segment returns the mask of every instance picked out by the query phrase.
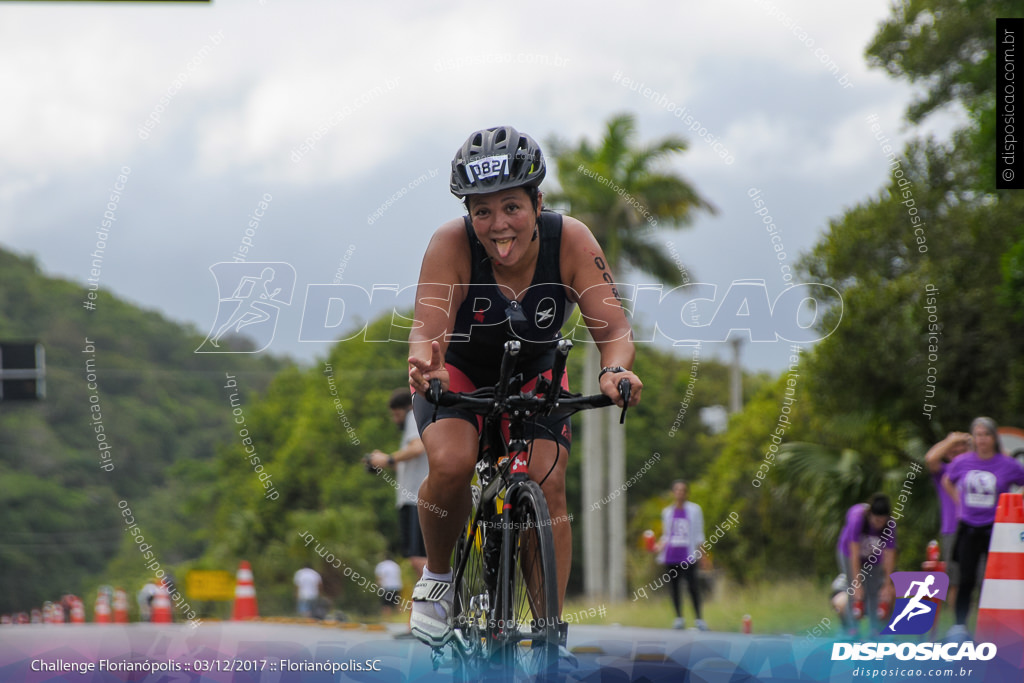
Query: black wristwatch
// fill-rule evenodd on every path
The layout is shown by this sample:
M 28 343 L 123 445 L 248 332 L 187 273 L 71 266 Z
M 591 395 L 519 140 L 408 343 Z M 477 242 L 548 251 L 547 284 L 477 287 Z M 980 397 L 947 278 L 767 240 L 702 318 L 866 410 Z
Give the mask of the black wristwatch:
M 389 455 L 388 458 L 388 465 L 392 467 L 394 467 L 395 463 L 395 459 L 393 455 Z
M 620 366 L 615 366 L 607 367 L 601 367 L 598 378 L 600 380 L 604 373 L 613 372 L 611 373 L 627 372 L 627 370 Z

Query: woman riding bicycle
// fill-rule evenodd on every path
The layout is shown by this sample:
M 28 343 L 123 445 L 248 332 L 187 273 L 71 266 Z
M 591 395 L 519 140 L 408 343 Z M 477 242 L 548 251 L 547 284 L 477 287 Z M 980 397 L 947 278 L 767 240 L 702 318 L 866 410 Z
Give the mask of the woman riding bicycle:
M 496 383 L 505 340 L 522 341 L 517 367 L 532 389 L 535 378 L 552 367 L 555 341 L 577 303 L 601 356 L 600 390 L 622 407 L 618 383 L 627 378 L 631 386 L 630 406 L 638 404 L 643 384 L 630 369 L 634 358 L 631 330 L 601 248 L 588 228 L 578 220 L 542 210 L 542 195 L 538 188 L 546 173 L 544 157 L 534 139 L 507 126 L 477 131 L 470 136 L 452 161 L 451 193 L 464 200 L 468 215 L 443 224 L 432 237 L 422 261 L 410 342 L 409 377 L 414 393 L 414 409 L 429 462 L 429 474 L 420 489 L 420 520 L 427 552 L 427 566 L 414 590 L 410 630 L 431 646 L 443 644 L 451 632 L 453 598 L 451 554 L 472 506 L 470 486 L 477 458 L 480 423 L 474 414 L 450 408 L 435 408 L 423 398 L 431 379 L 439 379 L 443 389 L 464 393 Z M 525 435 L 532 443 L 529 477 L 540 484 L 549 508 L 556 551 L 560 614 L 571 565 L 571 537 L 565 492 L 565 476 L 571 435 L 568 418 L 540 418 Z

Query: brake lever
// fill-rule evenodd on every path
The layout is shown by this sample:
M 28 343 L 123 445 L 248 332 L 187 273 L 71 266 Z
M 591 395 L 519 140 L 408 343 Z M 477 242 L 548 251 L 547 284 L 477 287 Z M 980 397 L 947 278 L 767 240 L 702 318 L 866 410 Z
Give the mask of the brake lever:
M 433 405 L 433 415 L 432 413 L 431 423 L 436 422 L 438 407 L 442 391 L 440 379 L 435 378 L 430 380 L 429 379 L 428 399 Z
M 625 418 L 629 403 L 631 391 L 631 386 L 629 381 L 626 377 L 619 381 L 618 387 L 620 394 L 624 401 L 620 416 L 619 424 L 624 424 Z

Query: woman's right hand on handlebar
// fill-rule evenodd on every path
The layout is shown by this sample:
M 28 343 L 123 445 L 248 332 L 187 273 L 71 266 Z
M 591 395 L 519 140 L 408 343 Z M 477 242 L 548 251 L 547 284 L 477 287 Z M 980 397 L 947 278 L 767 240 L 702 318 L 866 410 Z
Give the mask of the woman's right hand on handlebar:
M 431 346 L 431 355 L 429 362 L 411 355 L 408 359 L 409 365 L 409 384 L 414 390 L 422 395 L 428 392 L 430 379 L 438 379 L 441 383 L 442 390 L 447 390 L 449 386 L 449 374 L 445 366 L 438 341 L 432 341 Z

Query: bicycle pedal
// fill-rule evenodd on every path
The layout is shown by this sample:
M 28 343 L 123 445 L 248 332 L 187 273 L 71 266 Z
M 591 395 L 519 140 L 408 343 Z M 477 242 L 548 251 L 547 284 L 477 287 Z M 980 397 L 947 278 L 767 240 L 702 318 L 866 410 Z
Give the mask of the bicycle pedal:
M 438 671 L 441 667 L 450 668 L 454 666 L 455 660 L 454 655 L 449 652 L 451 646 L 447 645 L 433 648 L 431 655 L 433 670 Z

